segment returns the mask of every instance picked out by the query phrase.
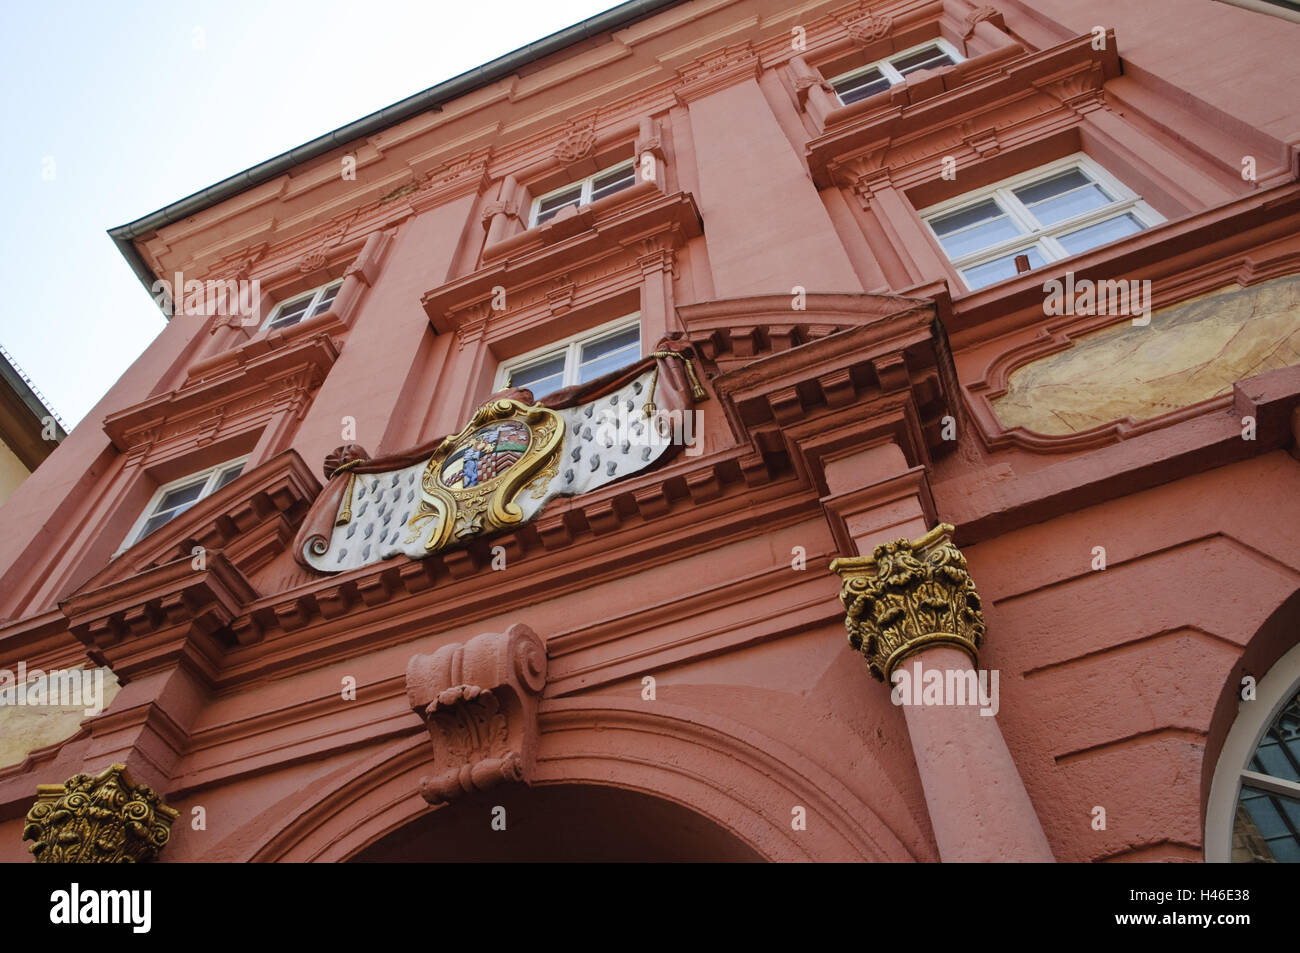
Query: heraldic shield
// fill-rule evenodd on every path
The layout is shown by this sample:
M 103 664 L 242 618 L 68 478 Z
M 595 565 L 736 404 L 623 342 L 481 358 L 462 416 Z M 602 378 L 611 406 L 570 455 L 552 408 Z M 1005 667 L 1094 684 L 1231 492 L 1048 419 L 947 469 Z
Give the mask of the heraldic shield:
M 468 425 L 458 434 L 448 437 L 431 457 L 421 477 L 419 506 L 408 522 L 418 536 L 424 523 L 435 519 L 438 523 L 423 545 L 428 552 L 437 552 L 450 542 L 509 527 L 522 521 L 525 513 L 514 498 L 531 484 L 544 492 L 558 465 L 558 457 L 566 426 L 561 415 L 539 405 L 529 407 L 511 398 L 494 400 L 479 408 Z

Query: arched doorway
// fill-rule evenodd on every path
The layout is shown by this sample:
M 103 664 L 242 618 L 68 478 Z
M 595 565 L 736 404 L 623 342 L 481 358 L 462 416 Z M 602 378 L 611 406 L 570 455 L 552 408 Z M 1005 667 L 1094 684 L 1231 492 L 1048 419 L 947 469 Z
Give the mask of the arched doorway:
M 672 801 L 617 787 L 591 784 L 551 784 L 534 787 L 510 786 L 418 816 L 351 857 L 353 862 L 755 862 L 764 858 L 729 831 L 701 815 Z

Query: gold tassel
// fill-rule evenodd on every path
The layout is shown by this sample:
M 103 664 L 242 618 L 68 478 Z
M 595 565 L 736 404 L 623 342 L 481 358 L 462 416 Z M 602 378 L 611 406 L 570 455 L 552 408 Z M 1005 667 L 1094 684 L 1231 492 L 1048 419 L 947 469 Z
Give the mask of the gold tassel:
M 647 400 L 642 409 L 645 417 L 648 418 L 652 417 L 656 411 L 656 406 L 653 399 L 657 385 L 658 373 L 658 366 L 656 363 L 649 386 Z
M 707 394 L 698 376 L 692 359 L 676 351 L 655 351 L 651 356 L 657 359 L 676 358 L 684 363 L 688 378 L 691 384 L 691 396 L 696 401 L 702 401 L 707 399 Z M 645 415 L 650 416 L 653 412 L 653 403 L 646 405 L 651 408 Z M 655 373 L 657 381 L 658 368 L 656 364 Z M 653 397 L 653 383 L 650 393 Z
M 692 386 L 692 398 L 696 401 L 701 401 L 707 398 L 707 394 L 696 374 L 694 363 L 690 358 L 682 357 L 689 378 Z
M 352 472 L 353 468 L 365 461 L 358 459 L 344 464 L 335 469 L 331 474 L 331 478 L 344 472 L 348 472 L 348 481 L 344 498 L 343 507 L 336 520 L 335 526 L 347 525 L 351 521 L 352 515 L 351 507 L 356 474 Z

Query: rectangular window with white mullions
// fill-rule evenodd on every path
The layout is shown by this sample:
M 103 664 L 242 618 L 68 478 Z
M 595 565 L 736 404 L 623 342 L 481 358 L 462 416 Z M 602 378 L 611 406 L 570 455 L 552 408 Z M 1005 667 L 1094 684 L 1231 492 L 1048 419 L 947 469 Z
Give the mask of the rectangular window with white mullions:
M 1081 153 L 922 210 L 920 214 L 969 289 L 973 290 L 1016 276 L 1016 257 L 1025 255 L 1032 270 L 1129 236 L 1163 221 L 1162 217 L 1130 190 L 1085 155 Z
M 241 474 L 247 461 L 247 457 L 221 463 L 216 466 L 181 478 L 159 487 L 123 543 L 122 550 L 141 540 L 234 480 Z
M 308 319 L 326 313 L 335 299 L 343 281 L 339 279 L 278 304 L 271 313 L 266 325 L 266 329 L 289 327 Z
M 840 75 L 829 80 L 842 105 L 849 105 L 875 95 L 903 82 L 909 74 L 926 69 L 936 69 L 958 63 L 964 58 L 954 47 L 941 37 L 927 43 L 913 47 L 884 59 Z
M 545 194 L 534 200 L 529 227 L 535 227 L 553 218 L 563 209 L 570 206 L 583 206 L 604 198 L 635 184 L 635 165 L 633 160 L 628 160 L 579 181 Z
M 641 348 L 639 315 L 632 315 L 502 364 L 498 374 L 497 390 L 509 386 L 530 389 L 536 399 L 563 388 L 587 382 L 634 363 L 641 358 Z

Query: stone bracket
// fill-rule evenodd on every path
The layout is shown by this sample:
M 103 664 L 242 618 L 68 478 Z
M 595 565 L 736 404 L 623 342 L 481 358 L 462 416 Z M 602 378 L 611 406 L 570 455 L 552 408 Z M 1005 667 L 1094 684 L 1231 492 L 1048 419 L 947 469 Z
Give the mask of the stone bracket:
M 530 783 L 537 747 L 537 705 L 546 680 L 546 649 L 540 638 L 526 625 L 514 624 L 504 633 L 484 633 L 464 643 L 449 643 L 432 654 L 413 655 L 407 667 L 406 682 L 409 705 L 424 720 L 433 744 L 434 773 L 421 780 L 421 795 L 436 807 L 475 791 L 487 790 L 507 780 Z

